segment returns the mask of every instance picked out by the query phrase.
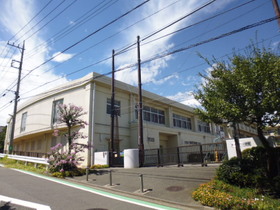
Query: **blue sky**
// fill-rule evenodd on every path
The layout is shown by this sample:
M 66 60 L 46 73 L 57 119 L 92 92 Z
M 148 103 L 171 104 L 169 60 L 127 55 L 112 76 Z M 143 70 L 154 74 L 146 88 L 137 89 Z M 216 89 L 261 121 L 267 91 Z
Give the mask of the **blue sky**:
M 18 69 L 10 68 L 11 60 L 20 60 L 20 50 L 7 45 L 8 41 L 21 46 L 25 39 L 25 50 L 23 66 L 23 78 L 20 89 L 21 103 L 33 96 L 68 81 L 83 77 L 92 71 L 104 74 L 110 72 L 112 68 L 110 59 L 99 62 L 110 57 L 113 49 L 117 52 L 127 46 L 136 42 L 138 34 L 145 41 L 141 41 L 141 60 L 143 61 L 156 56 L 192 45 L 240 28 L 275 16 L 271 0 L 240 1 L 236 0 L 217 0 L 212 2 L 204 0 L 151 0 L 124 16 L 122 16 L 145 0 L 85 0 L 81 1 L 69 0 L 0 0 L 1 9 L 0 20 L 0 125 L 5 125 L 8 115 L 12 113 L 13 105 L 10 101 L 14 98 L 15 83 Z M 188 105 L 196 106 L 197 102 L 192 98 L 192 93 L 202 81 L 198 74 L 209 70 L 209 66 L 199 57 L 198 53 L 210 59 L 214 56 L 219 60 L 225 60 L 234 50 L 243 53 L 245 47 L 253 41 L 260 42 L 261 46 L 276 48 L 279 42 L 279 28 L 276 20 L 253 28 L 195 47 L 157 59 L 142 65 L 142 81 L 144 89 Z M 137 62 L 137 53 L 134 45 L 130 50 L 115 57 L 116 69 L 124 67 Z M 137 69 L 133 67 L 116 73 L 116 79 L 137 86 Z M 147 39 L 148 36 L 191 13 L 192 14 Z M 174 34 L 161 38 L 160 37 L 194 24 L 193 26 Z M 208 3 L 204 8 L 197 10 Z

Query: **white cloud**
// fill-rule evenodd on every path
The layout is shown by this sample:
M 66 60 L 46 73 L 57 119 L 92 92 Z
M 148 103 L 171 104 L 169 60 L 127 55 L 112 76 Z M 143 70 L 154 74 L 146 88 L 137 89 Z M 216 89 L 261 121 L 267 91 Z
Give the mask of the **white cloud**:
M 119 46 L 122 46 L 122 43 L 131 43 L 131 40 L 135 40 L 138 35 L 140 36 L 140 40 L 158 30 L 191 12 L 206 3 L 206 1 L 189 0 L 185 1 L 157 1 L 150 1 L 137 17 L 137 21 L 152 14 L 156 11 L 163 10 L 157 13 L 131 28 L 123 33 L 124 40 L 119 42 Z M 172 42 L 173 35 L 165 37 L 154 42 L 151 42 L 145 46 L 145 43 L 158 38 L 166 34 L 174 31 L 193 21 L 193 14 L 191 16 L 169 27 L 141 43 L 141 61 L 145 61 L 145 60 L 163 53 L 175 46 Z M 143 83 L 147 82 L 156 81 L 162 70 L 167 66 L 169 61 L 174 58 L 172 54 L 161 59 L 142 65 L 149 70 L 143 70 L 142 73 Z M 136 63 L 137 50 L 135 49 L 116 57 L 116 66 L 124 66 L 132 63 Z M 136 84 L 135 70 L 128 69 L 116 74 L 116 79 L 132 84 Z M 220 2 L 205 8 L 201 12 L 207 13 L 219 9 L 229 3 L 232 0 L 228 0 L 222 3 Z M 132 18 L 131 23 L 135 22 L 136 20 Z M 167 7 L 170 3 L 171 6 Z M 161 83 L 155 83 L 156 84 L 163 84 Z
M 171 96 L 168 96 L 166 97 L 170 99 L 181 103 L 192 107 L 198 107 L 202 105 L 194 98 L 193 93 L 194 92 L 189 91 L 187 92 L 179 92 L 175 95 Z
M 52 57 L 54 57 L 53 61 L 61 63 L 62 62 L 64 62 L 70 59 L 74 56 L 74 54 L 70 54 L 58 52 L 57 52 L 55 53 L 54 53 Z
M 197 1 L 193 0 L 189 1 L 179 1 L 166 9 L 152 16 L 145 21 L 144 21 L 130 29 L 125 31 L 124 36 L 125 40 L 123 41 L 128 44 L 131 40 L 135 40 L 138 35 L 140 36 L 140 40 L 149 34 L 159 29 L 176 20 L 194 9 L 197 5 Z M 150 44 L 145 45 L 145 42 L 147 42 L 157 38 L 165 34 L 173 31 L 183 26 L 187 21 L 182 21 L 178 23 L 155 35 L 150 39 L 148 39 L 142 43 L 140 51 L 141 51 L 141 61 L 145 61 L 145 60 L 155 56 L 162 52 L 166 52 L 175 45 L 171 41 L 172 36 L 167 37 L 157 40 L 159 41 L 148 43 Z M 173 58 L 171 55 L 165 57 L 161 59 L 155 60 L 144 65 L 142 72 L 143 83 L 148 82 L 154 81 L 156 85 L 161 83 L 156 83 L 156 78 L 161 72 L 160 70 L 168 66 L 168 62 Z M 161 1 L 151 1 L 140 14 L 137 18 L 141 17 L 143 18 L 148 16 L 156 11 L 160 10 L 173 2 Z M 118 66 L 123 66 L 127 64 L 136 62 L 135 57 L 137 55 L 136 48 L 134 51 L 130 51 L 121 55 L 117 56 L 116 62 Z M 116 73 L 116 79 L 127 82 L 131 84 L 135 84 L 135 70 L 129 70 Z M 131 20 L 132 23 L 136 20 Z
M 1 5 L 0 22 L 0 27 L 4 29 L 1 33 L 5 33 L 5 37 L 12 38 L 11 42 L 15 41 L 15 44 L 22 46 L 22 40 L 26 40 L 25 45 L 24 57 L 22 74 L 22 78 L 29 74 L 27 77 L 22 80 L 20 87 L 20 100 L 19 105 L 30 97 L 55 86 L 66 82 L 67 80 L 57 75 L 52 71 L 49 70 L 52 66 L 48 63 L 37 68 L 41 64 L 48 58 L 49 48 L 42 37 L 36 34 L 31 37 L 28 37 L 38 29 L 35 26 L 30 32 L 26 33 L 31 27 L 25 27 L 20 33 L 16 33 L 35 15 L 35 1 L 21 0 L 12 0 L 8 1 L 2 1 Z M 10 67 L 11 59 L 10 60 L 11 54 L 5 56 L 6 54 L 0 52 L 0 64 L 5 66 L 1 66 L 0 77 L 1 78 L 0 93 L 6 93 L 5 97 L 0 97 L 0 125 L 5 125 L 7 120 L 13 109 L 13 103 L 8 103 L 14 99 L 14 92 L 19 70 Z M 16 54 L 12 55 L 12 59 L 20 61 L 21 52 L 17 49 L 6 45 L 9 40 L 3 40 L 0 44 L 0 49 L 9 49 L 8 51 L 12 52 L 15 50 Z M 50 81 L 53 81 L 58 80 L 54 83 L 50 83 L 39 88 L 38 86 L 42 85 Z M 40 49 L 33 50 L 39 43 L 42 43 Z M 11 89 L 11 91 L 7 91 L 7 89 Z M 30 70 L 35 70 L 31 72 Z

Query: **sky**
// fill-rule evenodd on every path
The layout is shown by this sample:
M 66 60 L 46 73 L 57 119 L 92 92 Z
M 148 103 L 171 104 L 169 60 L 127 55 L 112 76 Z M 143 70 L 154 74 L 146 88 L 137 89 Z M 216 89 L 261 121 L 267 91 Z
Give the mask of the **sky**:
M 116 79 L 137 87 L 137 66 L 132 65 L 137 63 L 137 36 L 140 37 L 142 88 L 146 90 L 190 106 L 199 106 L 198 102 L 193 98 L 193 94 L 204 80 L 198 75 L 207 73 L 211 68 L 201 56 L 210 60 L 214 58 L 221 61 L 226 60 L 235 53 L 244 53 L 246 46 L 255 41 L 260 46 L 275 49 L 279 47 L 279 27 L 276 20 L 248 29 L 244 28 L 237 33 L 231 33 L 223 37 L 222 35 L 276 16 L 271 0 L 168 0 L 82 0 L 0 0 L 1 9 L 0 16 L 0 125 L 6 125 L 7 120 L 13 111 L 14 99 L 18 74 L 18 62 L 22 52 L 23 42 L 25 44 L 19 95 L 20 95 L 19 105 L 25 101 L 49 89 L 72 80 L 80 78 L 92 72 L 109 75 L 112 70 L 112 51 L 115 50 L 115 59 Z

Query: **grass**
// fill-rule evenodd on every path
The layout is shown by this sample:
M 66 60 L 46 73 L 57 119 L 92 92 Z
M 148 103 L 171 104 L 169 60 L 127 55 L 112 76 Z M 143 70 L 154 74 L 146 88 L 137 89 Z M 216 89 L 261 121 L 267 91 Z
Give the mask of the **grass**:
M 30 171 L 42 174 L 46 172 L 46 165 L 41 164 L 37 164 L 37 167 L 35 167 L 34 163 L 29 163 L 25 164 L 25 162 L 21 161 L 19 161 L 7 158 L 8 157 L 3 157 L 5 158 L 0 158 L 0 164 L 2 164 L 6 166 L 4 167 L 10 168 L 14 168 L 23 170 Z
M 31 171 L 36 173 L 54 176 L 59 178 L 63 178 L 67 176 L 71 177 L 74 176 L 78 176 L 83 175 L 86 173 L 86 169 L 79 168 L 77 171 L 73 172 L 61 172 L 49 173 L 46 169 L 46 165 L 41 164 L 37 164 L 37 165 L 36 169 L 34 163 L 29 163 L 25 164 L 25 162 L 11 159 L 4 157 L 5 158 L 0 158 L 0 164 L 2 164 L 6 166 L 4 167 L 10 168 L 14 168 L 23 170 L 27 171 Z M 107 168 L 110 166 L 106 165 L 92 165 L 90 169 L 90 173 L 93 173 L 95 169 L 100 169 Z

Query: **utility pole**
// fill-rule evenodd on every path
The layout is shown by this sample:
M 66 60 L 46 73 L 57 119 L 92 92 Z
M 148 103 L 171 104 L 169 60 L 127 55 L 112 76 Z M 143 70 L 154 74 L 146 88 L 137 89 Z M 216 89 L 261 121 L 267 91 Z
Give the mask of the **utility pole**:
M 110 168 L 113 165 L 114 151 L 115 150 L 114 145 L 114 125 L 115 107 L 115 65 L 114 60 L 115 52 L 113 49 L 112 54 L 112 74 L 111 91 L 112 92 L 111 99 L 111 130 L 110 147 L 109 162 Z
M 275 12 L 275 13 L 278 18 L 278 24 L 280 28 L 280 12 L 278 2 L 277 0 L 272 0 L 273 5 Z
M 137 36 L 137 47 L 138 65 L 138 104 L 138 140 L 139 156 L 139 160 L 140 166 L 143 166 L 144 162 L 144 152 L 143 133 L 143 109 L 142 96 L 142 92 L 141 73 L 141 68 L 140 49 L 140 36 Z
M 17 107 L 19 96 L 19 92 L 21 79 L 21 75 L 22 69 L 23 59 L 25 47 L 25 41 L 23 41 L 23 44 L 21 48 L 19 45 L 15 45 L 14 43 L 10 44 L 8 41 L 8 45 L 18 48 L 21 52 L 21 59 L 20 61 L 12 60 L 11 67 L 16 68 L 19 70 L 18 76 L 17 87 L 15 93 L 15 98 L 13 114 L 12 119 L 12 124 L 10 137 L 9 154 L 12 154 L 13 150 L 13 143 L 14 137 L 15 125 L 16 119 Z M 13 63 L 16 63 L 14 62 L 19 63 L 19 67 L 17 67 L 13 66 Z

